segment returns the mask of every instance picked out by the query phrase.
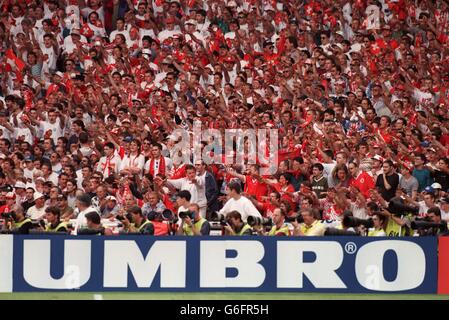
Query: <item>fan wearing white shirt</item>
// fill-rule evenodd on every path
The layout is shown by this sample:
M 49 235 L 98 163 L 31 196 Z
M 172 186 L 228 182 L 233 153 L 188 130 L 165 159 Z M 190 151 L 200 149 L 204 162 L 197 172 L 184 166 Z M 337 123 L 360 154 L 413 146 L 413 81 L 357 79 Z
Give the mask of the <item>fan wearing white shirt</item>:
M 102 172 L 104 179 L 105 179 L 111 175 L 118 174 L 121 160 L 119 155 L 115 152 L 115 148 L 113 143 L 109 142 L 104 145 L 105 156 L 101 157 L 97 165 L 96 171 Z
M 228 186 L 229 193 L 228 194 L 229 198 L 225 205 L 219 212 L 225 216 L 230 212 L 235 211 L 240 212 L 242 219 L 246 224 L 248 216 L 262 217 L 260 213 L 249 199 L 241 195 L 242 190 L 240 182 L 232 181 Z
M 190 202 L 198 205 L 200 209 L 200 213 L 201 217 L 205 218 L 206 214 L 207 204 L 207 200 L 205 192 L 205 181 L 204 177 L 200 177 L 196 175 L 196 168 L 192 165 L 186 165 L 186 177 L 178 179 L 167 179 L 166 181 L 168 187 L 173 187 L 181 191 L 186 190 L 190 192 L 191 196 Z
M 130 153 L 125 156 L 121 162 L 120 167 L 120 172 L 124 172 L 128 171 L 134 174 L 139 174 L 139 176 L 142 176 L 143 171 L 145 163 L 145 157 L 140 153 L 141 143 L 139 140 L 134 140 L 130 142 Z

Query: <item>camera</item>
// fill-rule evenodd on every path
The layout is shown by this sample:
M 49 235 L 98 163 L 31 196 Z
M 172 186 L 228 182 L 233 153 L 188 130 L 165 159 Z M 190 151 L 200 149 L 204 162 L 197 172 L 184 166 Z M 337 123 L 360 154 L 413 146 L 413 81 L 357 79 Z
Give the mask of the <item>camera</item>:
M 223 214 L 216 212 L 212 212 L 211 215 L 211 220 L 214 221 L 223 221 L 225 220 L 225 216 Z
M 395 197 L 390 200 L 387 210 L 393 214 L 398 216 L 405 215 L 409 214 L 418 215 L 419 211 L 419 207 L 415 207 L 411 206 L 405 204 L 405 202 L 402 198 L 398 197 Z
M 118 215 L 117 214 L 116 219 L 120 221 L 124 221 L 125 219 L 126 216 L 126 218 L 127 220 L 131 222 L 132 222 L 132 214 L 128 213 L 126 214 L 125 218 L 124 216 Z
M 258 217 L 252 216 L 248 216 L 247 221 L 248 225 L 249 225 L 252 227 L 257 225 L 270 226 L 272 225 L 272 219 L 270 218 Z
M 178 219 L 173 213 L 172 211 L 168 209 L 164 209 L 162 212 L 152 211 L 150 211 L 147 215 L 147 219 L 151 221 L 157 221 L 161 222 L 163 221 L 167 221 L 171 223 L 176 223 Z
M 361 225 L 365 226 L 366 228 L 370 228 L 374 227 L 373 220 L 371 219 L 362 219 L 347 215 L 345 216 L 344 216 L 342 221 L 342 225 L 347 228 L 353 227 L 357 227 Z
M 187 217 L 188 217 L 193 220 L 194 220 L 195 214 L 195 212 L 189 211 L 184 211 L 179 213 L 179 218 L 184 219 Z
M 421 220 L 416 220 L 411 222 L 410 227 L 414 230 L 418 230 L 418 232 L 421 236 L 432 235 L 434 236 L 440 234 L 447 234 L 448 232 L 447 223 L 443 221 L 439 222 L 440 223 L 429 221 L 425 219 Z
M 17 219 L 16 218 L 16 213 L 13 211 L 9 211 L 11 212 L 6 212 L 1 215 L 6 219 L 13 220 Z
M 303 223 L 304 221 L 302 215 L 298 214 L 298 215 L 291 217 L 287 217 L 283 220 L 285 220 L 285 222 L 290 223 L 296 221 L 298 223 Z

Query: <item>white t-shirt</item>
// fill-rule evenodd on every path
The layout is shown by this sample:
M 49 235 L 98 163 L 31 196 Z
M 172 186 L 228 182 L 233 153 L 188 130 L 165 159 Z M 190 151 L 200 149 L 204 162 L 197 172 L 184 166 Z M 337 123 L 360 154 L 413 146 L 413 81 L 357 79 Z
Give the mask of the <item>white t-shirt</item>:
M 51 130 L 51 137 L 53 140 L 56 145 L 56 143 L 58 138 L 62 136 L 63 136 L 63 130 L 60 125 L 60 120 L 61 119 L 57 118 L 54 124 L 51 123 L 47 121 L 41 121 L 40 124 L 40 128 L 39 128 L 41 135 L 39 136 L 43 137 L 48 130 Z
M 219 212 L 221 214 L 227 215 L 230 212 L 235 210 L 236 211 L 240 213 L 242 217 L 242 221 L 246 222 L 249 215 L 250 216 L 261 217 L 260 213 L 251 201 L 247 198 L 241 195 L 240 199 L 236 200 L 234 198 L 230 198 Z
M 33 220 L 41 219 L 45 215 L 45 211 L 46 207 L 45 204 L 42 208 L 38 209 L 35 205 L 31 207 L 30 207 L 27 212 L 27 215 Z
M 191 198 L 190 203 L 197 203 L 200 208 L 207 206 L 207 201 L 205 193 L 205 181 L 204 177 L 195 176 L 197 183 L 192 183 L 188 178 L 172 179 L 166 180 L 177 189 L 182 191 L 183 190 L 188 190 L 191 194 Z

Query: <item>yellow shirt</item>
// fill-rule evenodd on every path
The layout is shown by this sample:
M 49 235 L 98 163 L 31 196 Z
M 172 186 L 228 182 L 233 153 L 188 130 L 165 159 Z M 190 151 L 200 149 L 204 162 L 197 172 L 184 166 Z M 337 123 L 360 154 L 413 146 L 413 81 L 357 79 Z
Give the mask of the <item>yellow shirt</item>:
M 301 226 L 301 232 L 306 236 L 323 236 L 325 231 L 325 226 L 318 220 L 314 221 L 311 226 L 307 226 L 306 224 L 302 223 Z

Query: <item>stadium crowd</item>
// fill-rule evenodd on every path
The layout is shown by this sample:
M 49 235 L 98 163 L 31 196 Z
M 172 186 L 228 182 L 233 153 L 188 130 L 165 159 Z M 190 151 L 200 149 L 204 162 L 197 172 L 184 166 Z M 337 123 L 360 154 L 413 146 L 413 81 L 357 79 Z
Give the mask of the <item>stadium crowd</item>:
M 208 235 L 215 228 L 228 235 L 269 235 L 310 236 L 349 234 L 376 236 L 446 235 L 449 213 L 449 1 L 411 0 L 235 0 L 189 0 L 185 1 L 143 0 L 4 0 L 0 2 L 1 81 L 0 86 L 0 214 L 3 232 L 27 233 L 31 230 L 97 234 L 138 233 L 150 235 Z M 175 129 L 184 129 L 190 136 L 198 122 L 203 130 L 216 129 L 225 134 L 226 129 L 273 129 L 278 131 L 277 173 L 261 174 L 262 162 L 251 163 L 248 155 L 259 142 L 241 136 L 246 156 L 237 162 L 237 140 L 220 155 L 223 161 L 208 162 L 189 155 L 194 148 L 208 149 L 214 142 L 213 136 L 178 149 Z

